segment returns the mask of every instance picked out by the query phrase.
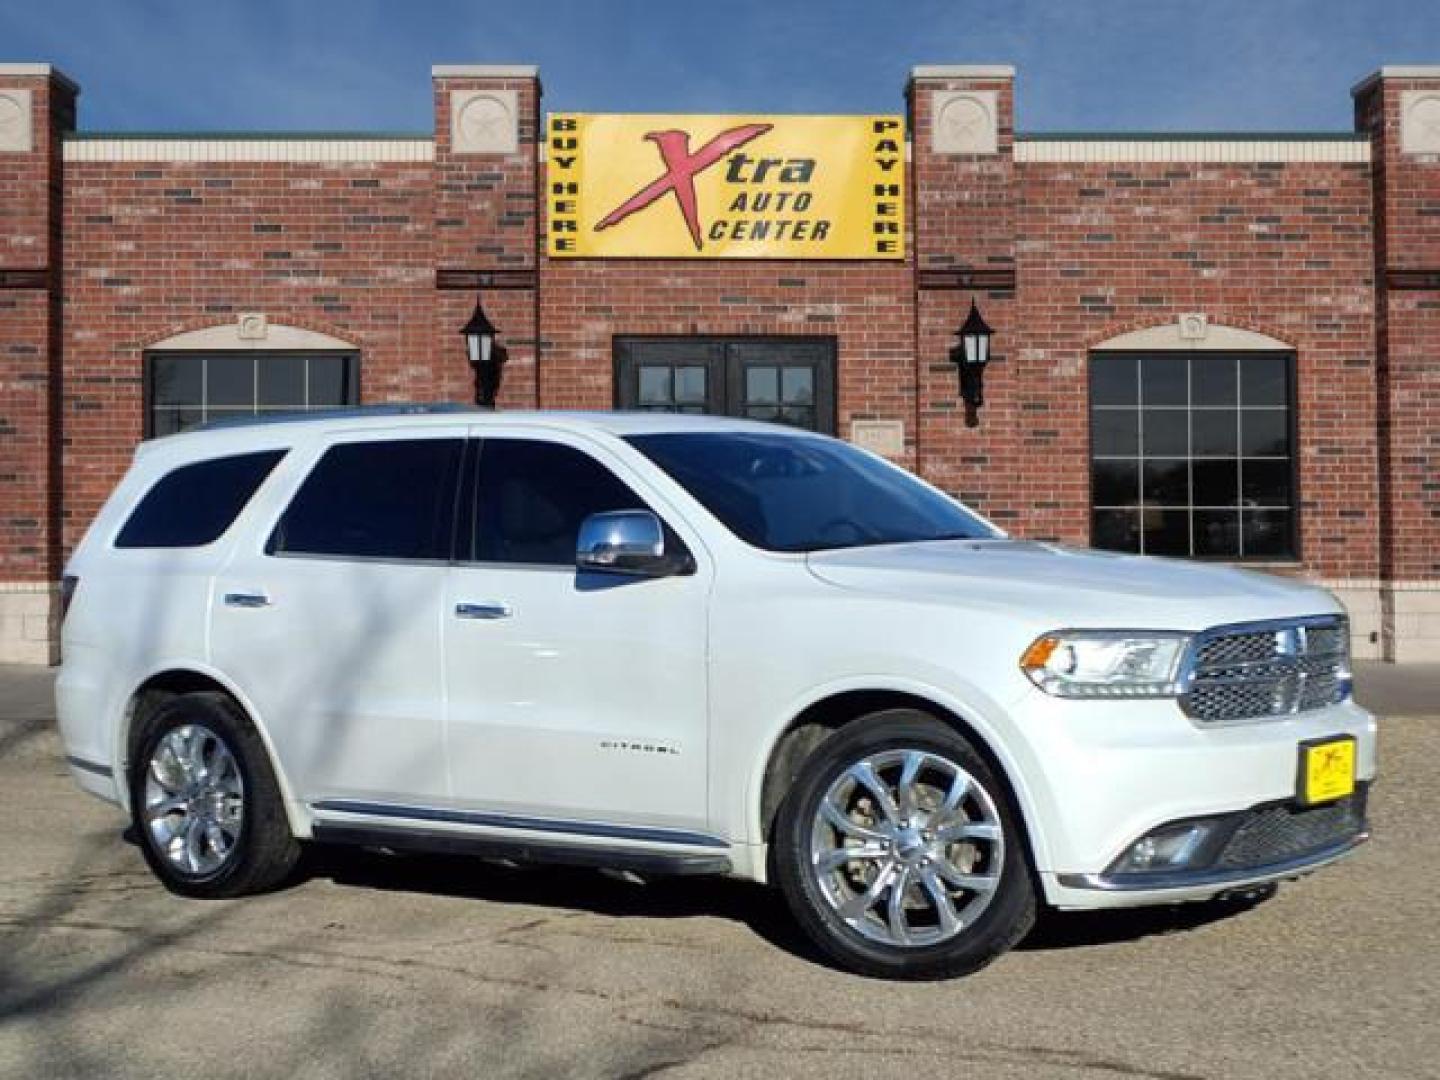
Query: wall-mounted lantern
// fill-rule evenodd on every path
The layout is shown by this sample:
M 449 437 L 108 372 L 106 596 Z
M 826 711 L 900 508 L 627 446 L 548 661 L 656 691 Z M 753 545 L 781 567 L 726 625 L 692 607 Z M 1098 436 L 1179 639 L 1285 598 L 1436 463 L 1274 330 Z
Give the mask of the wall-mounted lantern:
M 984 321 L 973 298 L 971 308 L 964 322 L 956 333 L 960 341 L 949 350 L 950 361 L 958 367 L 961 396 L 965 404 L 965 424 L 970 427 L 978 426 L 978 409 L 983 406 L 983 374 L 990 357 L 991 327 Z
M 468 361 L 474 373 L 475 387 L 475 404 L 481 408 L 493 410 L 501 382 L 503 366 L 506 360 L 506 350 L 497 342 L 497 330 L 484 311 L 478 296 L 476 306 L 470 318 L 461 331 L 466 343 Z

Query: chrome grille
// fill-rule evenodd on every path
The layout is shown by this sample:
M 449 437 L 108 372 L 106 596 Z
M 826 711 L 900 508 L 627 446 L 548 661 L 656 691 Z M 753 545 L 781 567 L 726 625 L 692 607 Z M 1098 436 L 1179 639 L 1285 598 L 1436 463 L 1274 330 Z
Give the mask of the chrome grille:
M 1349 691 L 1349 634 L 1347 620 L 1338 615 L 1218 627 L 1198 635 L 1189 664 L 1180 701 L 1186 712 L 1200 722 L 1211 723 L 1260 719 L 1324 707 L 1343 700 Z

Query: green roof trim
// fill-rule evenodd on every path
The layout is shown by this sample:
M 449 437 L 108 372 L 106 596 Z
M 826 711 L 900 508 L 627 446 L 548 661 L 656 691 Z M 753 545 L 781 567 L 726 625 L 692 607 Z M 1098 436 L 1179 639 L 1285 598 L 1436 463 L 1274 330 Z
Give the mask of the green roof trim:
M 66 141 L 135 140 L 194 141 L 301 141 L 314 140 L 337 141 L 383 141 L 388 140 L 433 141 L 433 134 L 426 132 L 405 132 L 286 131 L 215 131 L 193 132 L 161 131 L 74 131 L 63 134 Z
M 1328 141 L 1361 142 L 1370 141 L 1367 133 L 1343 132 L 1221 132 L 1215 131 L 1193 132 L 1119 131 L 1113 132 L 1085 131 L 1081 132 L 1016 132 L 1016 141 L 1037 142 L 1076 141 L 1081 142 L 1122 141 L 1157 142 L 1321 142 Z

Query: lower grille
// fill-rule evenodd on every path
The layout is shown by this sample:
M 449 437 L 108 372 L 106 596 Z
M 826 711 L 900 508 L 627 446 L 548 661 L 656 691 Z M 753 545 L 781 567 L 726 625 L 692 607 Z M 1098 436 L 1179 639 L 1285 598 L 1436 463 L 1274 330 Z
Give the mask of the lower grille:
M 1354 838 L 1365 828 L 1367 787 L 1361 784 L 1354 795 L 1333 803 L 1312 807 L 1301 807 L 1292 803 L 1273 805 L 1247 811 L 1222 848 L 1213 865 L 1219 869 L 1251 869 L 1302 857 Z
M 1344 700 L 1349 691 L 1349 624 L 1343 616 L 1325 616 L 1218 627 L 1197 636 L 1184 678 L 1185 690 L 1180 699 L 1181 707 L 1196 720 L 1207 723 L 1249 720 L 1286 715 L 1327 706 Z

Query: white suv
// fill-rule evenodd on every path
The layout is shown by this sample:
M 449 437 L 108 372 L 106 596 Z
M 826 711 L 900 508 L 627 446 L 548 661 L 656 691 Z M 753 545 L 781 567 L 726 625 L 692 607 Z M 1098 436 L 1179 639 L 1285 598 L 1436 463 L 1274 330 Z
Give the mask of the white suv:
M 935 978 L 975 970 L 1021 938 L 1041 901 L 1069 910 L 1205 899 L 1296 876 L 1339 858 L 1366 838 L 1365 797 L 1375 769 L 1375 720 L 1350 700 L 1347 621 L 1329 593 L 1269 575 L 1015 540 L 907 472 L 843 442 L 755 422 L 652 414 L 486 414 L 438 408 L 385 409 L 222 427 L 145 443 L 68 566 L 58 707 L 69 763 L 80 786 L 128 809 L 152 870 L 177 893 L 225 897 L 274 887 L 291 873 L 304 841 L 463 851 L 660 873 L 727 874 L 779 884 L 802 927 L 837 963 L 868 974 Z

